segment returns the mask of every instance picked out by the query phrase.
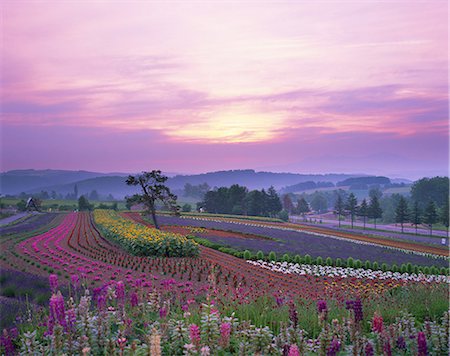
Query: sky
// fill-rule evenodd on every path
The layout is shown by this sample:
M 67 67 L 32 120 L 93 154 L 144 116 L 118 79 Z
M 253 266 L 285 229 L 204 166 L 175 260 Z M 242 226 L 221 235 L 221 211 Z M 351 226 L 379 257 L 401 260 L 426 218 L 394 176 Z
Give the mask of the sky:
M 233 169 L 251 169 L 279 172 L 317 173 L 368 173 L 410 178 L 448 174 L 449 105 L 448 99 L 448 5 L 446 0 L 414 1 L 222 1 L 143 2 L 137 1 L 5 1 L 1 1 L 1 171 L 24 168 L 86 170 L 101 172 L 135 172 L 154 169 L 180 173 L 195 173 Z

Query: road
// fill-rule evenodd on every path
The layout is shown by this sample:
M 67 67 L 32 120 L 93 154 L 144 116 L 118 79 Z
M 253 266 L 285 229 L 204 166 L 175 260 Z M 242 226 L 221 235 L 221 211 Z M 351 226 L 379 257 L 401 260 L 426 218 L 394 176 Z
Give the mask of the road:
M 378 235 L 386 237 L 399 238 L 425 243 L 436 244 L 447 244 L 449 240 L 445 241 L 442 239 L 446 237 L 446 231 L 433 230 L 433 236 L 429 236 L 429 230 L 418 228 L 418 235 L 415 235 L 415 228 L 408 227 L 404 227 L 404 232 L 402 235 L 400 226 L 377 224 L 377 230 L 373 230 L 373 224 L 366 224 L 366 228 L 370 228 L 370 230 L 363 230 L 363 223 L 359 222 L 354 222 L 354 229 L 350 229 L 350 221 L 341 221 L 341 228 L 339 228 L 337 220 L 329 219 L 325 219 L 319 215 L 308 215 L 308 221 L 313 220 L 310 222 L 305 222 L 303 218 L 298 216 L 290 216 L 289 218 L 290 222 L 323 227 L 341 231 L 357 231 L 364 234 Z M 318 222 L 322 220 L 322 224 Z

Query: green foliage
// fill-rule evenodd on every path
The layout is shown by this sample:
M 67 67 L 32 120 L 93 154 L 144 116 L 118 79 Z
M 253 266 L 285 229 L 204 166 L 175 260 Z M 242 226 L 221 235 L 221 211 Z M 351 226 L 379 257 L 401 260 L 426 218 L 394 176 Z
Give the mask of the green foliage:
M 279 212 L 277 217 L 282 220 L 286 222 L 289 220 L 289 215 L 287 211 L 285 210 L 281 210 L 283 211 Z
M 342 265 L 342 259 L 340 258 L 336 258 L 335 261 L 335 266 L 337 267 L 341 267 Z
M 432 233 L 432 225 L 438 222 L 438 215 L 436 209 L 435 203 L 434 202 L 430 200 L 425 210 L 424 217 L 424 223 L 428 225 L 430 229 L 430 236 Z
M 327 200 L 322 193 L 318 192 L 315 192 L 310 203 L 311 209 L 318 213 L 322 213 L 326 212 L 328 208 L 328 204 Z
M 366 260 L 364 265 L 365 269 L 372 269 L 372 263 L 370 261 Z
M 312 263 L 312 259 L 310 255 L 308 254 L 307 253 L 304 257 L 304 260 L 305 264 L 310 264 Z
M 356 213 L 357 213 L 357 204 L 358 204 L 356 196 L 352 193 L 350 193 L 350 195 L 348 197 L 345 208 L 346 208 L 350 215 L 351 219 L 351 225 L 353 229 L 353 225 Z
M 302 262 L 302 257 L 299 255 L 297 253 L 294 257 L 294 262 L 298 264 L 301 264 Z
M 291 258 L 290 259 L 289 253 L 288 255 L 287 253 L 282 256 L 282 261 L 285 262 L 290 262 Z
M 93 209 L 93 206 L 92 206 L 84 195 L 82 195 L 78 200 L 78 210 L 81 211 L 89 211 Z
M 308 204 L 305 198 L 303 197 L 297 201 L 297 205 L 296 212 L 297 213 L 303 216 L 307 213 L 310 212 L 310 209 Z
M 325 261 L 325 262 L 327 266 L 331 266 L 333 265 L 333 261 L 331 257 L 327 257 Z
M 375 220 L 375 226 L 376 224 L 376 220 L 380 218 L 381 218 L 382 214 L 382 209 L 381 209 L 379 201 L 377 195 L 373 195 L 370 201 L 368 211 L 369 209 L 369 217 Z
M 271 261 L 276 261 L 276 253 L 273 251 L 271 251 L 268 256 L 268 260 Z
M 191 205 L 187 203 L 183 205 L 182 208 L 182 212 L 191 212 Z
M 354 264 L 355 268 L 361 268 L 362 266 L 362 261 L 358 259 L 354 261 Z
M 26 204 L 25 200 L 20 200 L 16 205 L 17 209 L 20 211 L 25 211 L 26 209 Z
M 256 255 L 256 256 L 258 260 L 262 260 L 264 259 L 264 255 L 263 251 L 259 250 Z
M 150 172 L 142 172 L 142 174 L 134 176 L 130 175 L 126 180 L 126 185 L 140 186 L 141 190 L 141 194 L 136 194 L 131 197 L 127 197 L 127 202 L 139 203 L 143 203 L 147 210 L 151 213 L 155 228 L 159 229 L 156 217 L 156 202 L 159 201 L 166 207 L 175 214 L 179 214 L 179 207 L 177 204 L 177 196 L 171 193 L 169 188 L 165 184 L 168 178 L 162 174 L 160 170 L 153 170 Z
M 354 259 L 352 257 L 348 257 L 347 260 L 347 264 L 346 262 L 347 267 L 349 267 L 353 268 L 354 266 Z
M 318 256 L 315 261 L 317 265 L 323 265 L 323 258 L 320 256 Z
M 409 217 L 408 206 L 406 199 L 402 196 L 401 196 L 397 205 L 395 212 L 395 220 L 396 222 L 401 224 L 401 229 L 403 233 L 403 224 L 408 221 Z
M 449 177 L 437 177 L 439 176 L 431 178 L 423 178 L 415 182 L 414 183 L 411 188 L 411 194 L 412 200 L 418 201 L 421 208 L 425 208 L 429 201 L 434 201 L 438 208 L 443 207 L 449 196 Z
M 251 259 L 251 252 L 249 250 L 245 250 L 244 253 L 244 259 L 248 260 Z

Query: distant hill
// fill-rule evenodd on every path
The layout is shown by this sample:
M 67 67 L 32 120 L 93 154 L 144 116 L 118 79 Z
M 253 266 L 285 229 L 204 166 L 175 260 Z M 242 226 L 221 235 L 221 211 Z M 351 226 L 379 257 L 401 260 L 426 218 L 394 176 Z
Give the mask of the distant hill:
M 307 181 L 305 182 L 299 183 L 294 185 L 288 186 L 283 189 L 279 192 L 283 194 L 300 192 L 318 188 L 328 188 L 336 186 L 331 182 L 321 182 Z
M 128 187 L 125 183 L 126 173 L 101 173 L 82 171 L 38 170 L 16 170 L 0 174 L 1 186 L 1 194 L 6 195 L 19 194 L 23 192 L 31 194 L 45 191 L 65 195 L 74 191 L 74 187 L 76 183 L 79 194 L 88 194 L 95 189 L 101 196 L 112 194 L 115 198 L 120 199 L 137 191 L 137 187 Z M 307 185 L 315 184 L 317 187 L 318 182 L 326 182 L 331 185 L 352 178 L 360 177 L 363 175 L 339 174 L 302 174 L 286 173 L 256 172 L 252 170 L 230 170 L 191 175 L 176 175 L 168 179 L 168 186 L 177 193 L 183 189 L 186 182 L 195 185 L 206 183 L 211 187 L 230 186 L 235 183 L 248 187 L 249 190 L 267 188 L 272 185 L 279 191 L 285 187 L 307 182 Z
M 250 189 L 258 189 L 267 188 L 272 185 L 278 190 L 284 187 L 304 182 L 311 181 L 315 182 L 324 181 L 334 183 L 353 177 L 359 177 L 363 175 L 339 174 L 306 174 L 284 173 L 262 172 L 256 172 L 253 170 L 231 170 L 227 171 L 222 171 L 193 175 L 178 175 L 168 180 L 171 189 L 183 189 L 184 185 L 188 183 L 195 185 L 201 184 L 206 182 L 210 187 L 230 186 L 233 184 L 239 184 L 245 186 Z
M 356 177 L 348 178 L 344 180 L 337 183 L 336 185 L 337 187 L 348 186 L 356 187 L 357 186 L 381 185 L 387 185 L 391 183 L 390 179 L 386 177 L 382 176 L 370 176 L 366 177 Z
M 108 174 L 83 171 L 50 170 L 39 170 L 29 169 L 27 170 L 14 170 L 3 173 L 0 174 L 0 190 L 1 194 L 18 194 L 22 192 L 28 192 L 38 190 L 42 188 L 54 185 L 58 185 L 71 183 L 91 178 L 102 176 L 108 176 Z

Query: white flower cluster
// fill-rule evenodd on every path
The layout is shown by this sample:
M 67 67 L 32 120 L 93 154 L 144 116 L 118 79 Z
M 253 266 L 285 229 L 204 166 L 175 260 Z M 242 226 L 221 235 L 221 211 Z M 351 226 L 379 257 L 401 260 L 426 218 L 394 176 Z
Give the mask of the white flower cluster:
M 331 234 L 325 234 L 304 230 L 297 229 L 278 226 L 257 224 L 252 224 L 244 222 L 230 221 L 203 218 L 193 217 L 188 217 L 191 219 L 207 221 L 220 222 L 224 222 L 242 225 L 256 227 L 260 227 L 274 229 L 289 231 L 324 237 L 331 238 L 342 241 L 351 242 L 357 244 L 363 245 L 380 247 L 393 250 L 399 251 L 405 253 L 418 255 L 436 259 L 449 259 L 445 256 L 428 253 L 410 250 L 389 246 L 384 245 L 371 242 L 363 241 L 350 238 L 339 237 Z
M 319 276 L 333 277 L 352 278 L 388 280 L 421 282 L 436 283 L 450 283 L 450 277 L 443 275 L 438 275 L 412 274 L 396 272 L 365 269 L 359 268 L 325 266 L 317 265 L 298 264 L 283 262 L 268 262 L 261 260 L 255 261 L 251 260 L 247 260 L 247 262 L 253 265 L 273 271 L 288 274 L 308 275 Z

